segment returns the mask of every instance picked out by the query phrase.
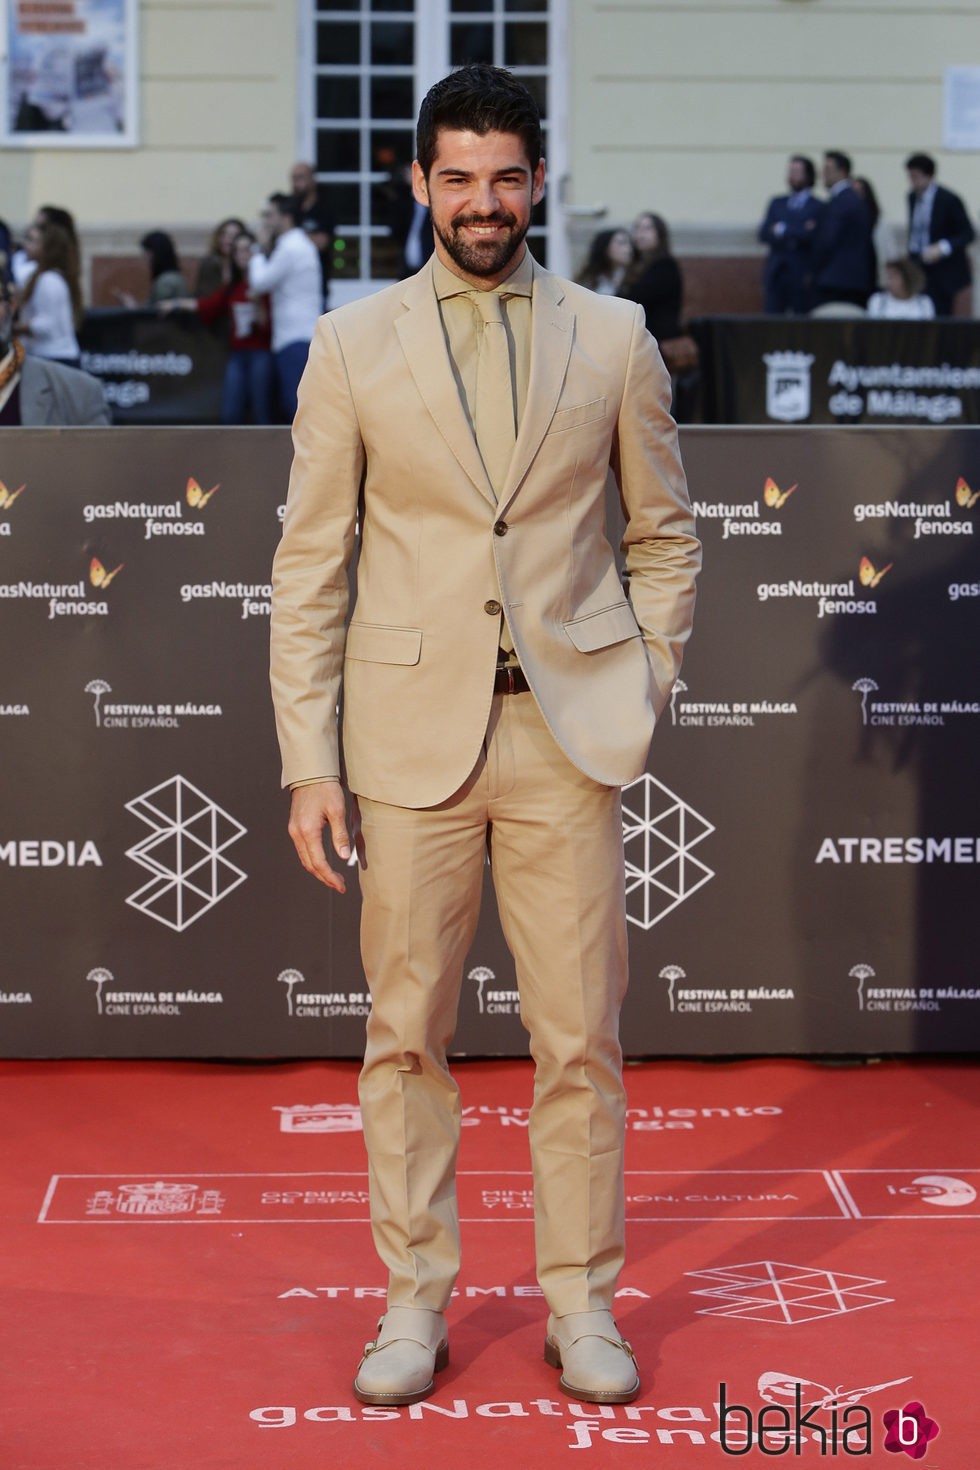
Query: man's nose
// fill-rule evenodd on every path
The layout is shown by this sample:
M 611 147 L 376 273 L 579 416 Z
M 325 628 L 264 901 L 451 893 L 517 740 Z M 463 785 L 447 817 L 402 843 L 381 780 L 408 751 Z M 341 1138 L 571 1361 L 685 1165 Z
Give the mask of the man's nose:
M 491 180 L 474 184 L 471 202 L 474 211 L 483 215 L 493 215 L 499 210 L 499 201 L 495 185 Z

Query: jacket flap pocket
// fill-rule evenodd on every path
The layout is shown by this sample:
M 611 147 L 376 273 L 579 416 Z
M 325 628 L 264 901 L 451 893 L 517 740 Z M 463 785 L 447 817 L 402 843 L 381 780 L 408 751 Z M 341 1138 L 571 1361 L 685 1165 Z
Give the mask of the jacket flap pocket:
M 347 659 L 405 665 L 413 665 L 419 663 L 422 633 L 420 629 L 360 623 L 350 623 L 347 634 L 345 652 Z
M 641 635 L 630 605 L 626 601 L 564 624 L 565 631 L 577 649 L 583 652 L 590 652 Z
M 561 432 L 595 420 L 605 416 L 606 400 L 604 396 L 586 403 L 557 410 L 553 416 L 548 432 L 553 433 Z

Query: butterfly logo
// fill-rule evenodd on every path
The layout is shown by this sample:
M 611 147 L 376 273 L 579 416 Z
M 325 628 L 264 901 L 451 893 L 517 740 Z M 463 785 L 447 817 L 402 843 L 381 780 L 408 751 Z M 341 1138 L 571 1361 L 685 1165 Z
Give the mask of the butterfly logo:
M 785 491 L 781 491 L 779 487 L 770 476 L 765 482 L 763 494 L 766 506 L 772 509 L 778 510 L 782 509 L 790 495 L 799 487 L 796 482 Z
M 980 492 L 973 492 L 969 484 L 964 478 L 960 477 L 957 481 L 955 492 L 956 503 L 960 507 L 967 510 L 972 509 L 980 497 Z
M 0 510 L 5 510 L 9 508 L 23 491 L 27 485 L 22 485 L 15 492 L 8 491 L 7 487 L 0 480 Z
M 186 486 L 186 501 L 191 508 L 201 510 L 220 487 L 220 482 L 212 487 L 209 491 L 205 492 L 199 482 L 193 477 L 189 477 Z
M 880 570 L 876 569 L 874 565 L 866 556 L 862 556 L 859 566 L 859 579 L 862 586 L 872 589 L 876 588 L 888 571 L 892 569 L 893 563 L 887 565 Z
M 90 564 L 89 575 L 90 582 L 93 587 L 102 589 L 108 586 L 122 568 L 123 563 L 116 567 L 112 572 L 108 572 L 103 564 L 97 557 L 93 557 Z
M 758 1392 L 763 1399 L 774 1404 L 796 1404 L 796 1391 L 800 1392 L 800 1407 L 828 1410 L 853 1404 L 873 1393 L 910 1381 L 910 1376 L 874 1385 L 846 1390 L 841 1386 L 833 1389 L 819 1383 L 792 1375 L 775 1372 L 764 1372 L 758 1380 Z

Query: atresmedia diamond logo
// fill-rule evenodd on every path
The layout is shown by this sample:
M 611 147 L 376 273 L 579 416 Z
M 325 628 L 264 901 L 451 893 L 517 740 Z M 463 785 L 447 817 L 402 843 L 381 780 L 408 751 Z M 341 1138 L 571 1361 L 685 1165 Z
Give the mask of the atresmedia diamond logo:
M 127 898 L 127 903 L 154 919 L 181 933 L 247 879 L 246 873 L 229 861 L 224 852 L 244 834 L 247 829 L 179 774 L 127 803 L 125 807 L 153 830 L 126 854 L 153 875 L 150 882 Z
M 642 929 L 649 929 L 710 880 L 715 873 L 691 853 L 691 849 L 714 831 L 714 826 L 671 790 L 647 773 L 623 789 L 623 826 L 626 862 L 627 920 Z

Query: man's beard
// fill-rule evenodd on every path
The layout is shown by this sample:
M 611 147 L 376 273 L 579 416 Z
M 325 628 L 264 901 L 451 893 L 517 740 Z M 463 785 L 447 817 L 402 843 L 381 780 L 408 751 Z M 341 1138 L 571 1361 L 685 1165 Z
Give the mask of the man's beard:
M 524 240 L 528 226 L 519 227 L 515 216 L 508 213 L 502 213 L 489 217 L 457 217 L 445 232 L 433 218 L 433 230 L 455 264 L 468 275 L 479 278 L 498 276 L 513 259 Z M 510 231 L 505 237 L 491 240 L 468 242 L 461 237 L 461 231 L 465 226 L 502 225 Z

